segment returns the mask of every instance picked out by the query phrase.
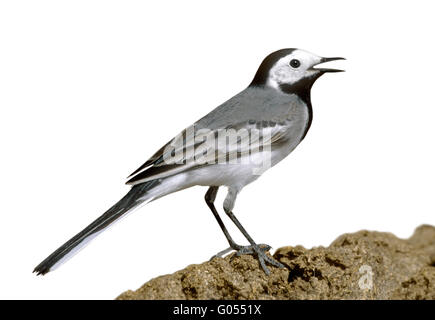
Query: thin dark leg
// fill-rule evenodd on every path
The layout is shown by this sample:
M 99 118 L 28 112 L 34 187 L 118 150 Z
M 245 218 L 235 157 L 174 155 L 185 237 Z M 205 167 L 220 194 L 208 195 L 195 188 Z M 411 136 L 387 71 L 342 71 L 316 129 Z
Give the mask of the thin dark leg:
M 208 190 L 205 195 L 205 201 L 215 217 L 225 236 L 229 244 L 231 249 L 237 250 L 241 248 L 241 246 L 235 243 L 225 226 L 216 209 L 214 205 L 214 203 L 219 187 L 211 186 Z M 221 256 L 230 251 L 230 249 L 227 249 L 223 251 L 218 253 L 217 256 Z
M 267 256 L 265 252 L 269 250 L 270 246 L 262 244 L 258 245 L 255 242 L 238 220 L 235 216 L 231 210 L 225 209 L 226 213 L 241 232 L 249 242 L 252 246 L 247 246 L 240 249 L 237 253 L 237 255 L 246 254 L 255 254 L 258 258 L 260 264 L 263 269 L 268 276 L 270 274 L 270 270 L 266 267 L 265 261 L 275 266 L 280 268 L 284 268 L 284 265 L 274 259 Z
M 250 243 L 250 246 L 241 246 L 235 243 L 225 226 L 216 209 L 214 203 L 219 187 L 213 186 L 210 187 L 205 195 L 205 201 L 215 217 L 221 228 L 230 246 L 230 247 L 222 251 L 215 255 L 212 259 L 217 256 L 220 257 L 233 250 L 237 251 L 236 255 L 239 256 L 243 254 L 253 254 L 257 256 L 260 264 L 266 274 L 270 275 L 270 271 L 267 267 L 265 263 L 267 262 L 275 266 L 280 267 L 284 267 L 282 264 L 266 255 L 266 253 L 271 247 L 267 245 L 263 244 L 257 245 L 244 228 L 235 216 L 231 211 L 224 208 L 226 213 Z
M 256 245 L 255 241 L 252 238 L 238 220 L 235 216 L 232 211 L 228 210 L 225 210 L 226 213 L 237 227 L 249 242 L 252 245 Z

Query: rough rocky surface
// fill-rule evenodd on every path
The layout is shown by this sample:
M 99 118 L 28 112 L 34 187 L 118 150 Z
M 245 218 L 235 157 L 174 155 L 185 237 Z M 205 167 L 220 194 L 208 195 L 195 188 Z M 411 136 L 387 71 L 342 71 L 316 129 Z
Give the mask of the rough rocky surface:
M 120 295 L 117 299 L 435 299 L 435 226 L 421 225 L 410 239 L 400 239 L 389 233 L 362 231 L 351 234 L 345 234 L 336 239 L 328 248 L 318 247 L 307 249 L 301 246 L 279 248 L 273 256 L 286 265 L 286 269 L 271 268 L 271 276 L 266 276 L 255 259 L 251 256 L 217 258 L 199 265 L 192 265 L 173 274 L 161 276 L 151 280 L 135 291 L 130 290 Z

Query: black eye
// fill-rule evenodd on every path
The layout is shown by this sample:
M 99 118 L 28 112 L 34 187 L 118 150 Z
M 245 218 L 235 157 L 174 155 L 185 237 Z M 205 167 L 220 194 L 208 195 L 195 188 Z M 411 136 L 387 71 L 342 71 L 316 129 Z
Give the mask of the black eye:
M 295 59 L 292 59 L 290 62 L 290 66 L 294 68 L 298 68 L 301 64 L 299 60 Z

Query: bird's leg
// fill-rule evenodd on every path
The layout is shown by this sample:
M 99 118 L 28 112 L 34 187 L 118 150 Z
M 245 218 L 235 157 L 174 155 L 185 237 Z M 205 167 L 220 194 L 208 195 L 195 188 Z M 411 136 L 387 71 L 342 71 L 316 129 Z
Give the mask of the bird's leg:
M 205 195 L 205 201 L 215 217 L 225 236 L 230 246 L 230 247 L 218 253 L 214 256 L 213 255 L 212 259 L 217 256 L 217 257 L 221 257 L 227 253 L 233 250 L 239 250 L 243 248 L 241 245 L 236 244 L 230 235 L 218 213 L 214 205 L 214 203 L 219 187 L 213 186 L 211 187 L 210 187 Z
M 221 257 L 235 249 L 237 257 L 243 254 L 251 254 L 256 255 L 265 273 L 269 275 L 271 273 L 265 264 L 267 262 L 278 267 L 285 267 L 282 264 L 266 255 L 266 252 L 272 248 L 266 244 L 256 244 L 254 240 L 250 236 L 234 215 L 230 209 L 228 209 L 228 205 L 224 205 L 224 209 L 227 214 L 250 243 L 252 245 L 246 246 L 242 246 L 235 243 L 225 226 L 216 209 L 214 203 L 219 187 L 211 186 L 205 195 L 205 200 L 208 206 L 214 215 L 229 243 L 230 247 L 218 253 L 210 259 L 217 257 Z M 235 194 L 230 193 L 230 198 L 235 199 Z M 235 202 L 231 200 L 231 208 Z
M 265 253 L 270 250 L 271 247 L 269 245 L 261 244 L 256 244 L 255 242 L 238 220 L 230 209 L 224 208 L 225 212 L 249 242 L 252 245 L 248 246 L 245 246 L 238 250 L 237 251 L 236 255 L 239 256 L 243 254 L 251 254 L 256 255 L 262 268 L 267 275 L 269 275 L 270 271 L 267 267 L 265 263 L 266 261 L 270 264 L 280 268 L 284 268 L 285 266 L 279 262 L 272 258 Z

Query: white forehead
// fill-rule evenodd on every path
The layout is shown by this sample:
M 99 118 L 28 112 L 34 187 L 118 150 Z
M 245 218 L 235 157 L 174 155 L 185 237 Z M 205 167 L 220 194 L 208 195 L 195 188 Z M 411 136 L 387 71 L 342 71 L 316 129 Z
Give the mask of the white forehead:
M 321 61 L 321 57 L 307 51 L 296 49 L 291 53 L 285 56 L 278 60 L 270 70 L 267 82 L 269 86 L 276 87 L 283 83 L 290 84 L 295 83 L 305 77 L 309 77 L 316 73 L 309 68 Z M 299 60 L 300 64 L 299 68 L 294 68 L 290 67 L 290 61 L 294 59 Z
M 303 68 L 305 66 L 310 66 L 321 61 L 321 57 L 307 51 L 299 49 L 296 49 L 290 54 L 278 60 L 276 64 L 275 65 L 277 66 L 285 64 L 288 64 L 292 59 L 296 59 L 300 61 Z

